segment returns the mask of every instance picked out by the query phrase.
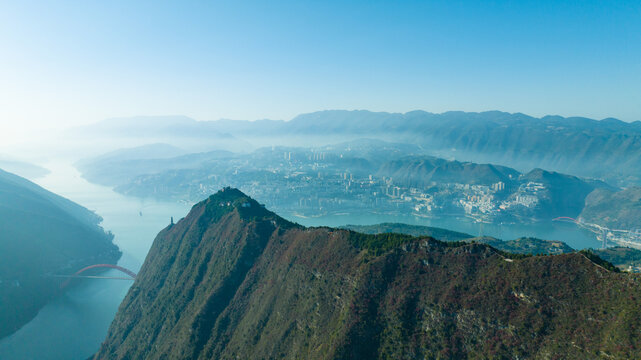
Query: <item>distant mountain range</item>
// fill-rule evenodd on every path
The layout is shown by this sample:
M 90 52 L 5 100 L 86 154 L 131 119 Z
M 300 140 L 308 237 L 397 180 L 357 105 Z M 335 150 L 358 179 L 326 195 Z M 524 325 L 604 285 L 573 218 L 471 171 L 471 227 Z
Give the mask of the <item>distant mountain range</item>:
M 338 359 L 468 358 L 640 358 L 638 329 L 641 324 L 641 286 L 633 274 L 615 272 L 612 265 L 587 252 L 545 256 L 511 255 L 480 243 L 442 242 L 432 238 L 395 234 L 369 235 L 347 230 L 327 228 L 307 228 L 285 221 L 239 191 L 229 187 L 194 206 L 186 218 L 160 231 L 132 287 L 126 296 L 95 359 L 273 359 L 277 358 Z
M 44 189 L 23 178 L 0 170 L 0 338 L 11 334 L 32 319 L 42 307 L 60 291 L 61 280 L 50 275 L 68 275 L 88 265 L 99 263 L 115 263 L 121 255 L 118 249 L 112 242 L 113 235 L 106 233 L 99 225 L 101 217 L 83 207 Z
M 453 111 L 440 114 L 417 111 L 404 113 L 332 110 L 299 115 L 290 121 L 265 120 L 253 121 L 222 120 L 216 121 L 197 121 L 184 117 L 145 117 L 113 119 L 77 130 L 78 135 L 90 133 L 134 137 L 210 138 L 215 143 L 223 139 L 242 139 L 264 145 L 296 145 L 335 142 L 365 137 L 416 145 L 436 156 L 463 161 L 499 164 L 525 171 L 536 167 L 586 177 L 602 178 L 616 185 L 641 184 L 641 121 L 629 123 L 610 118 L 599 121 L 580 117 L 549 116 L 536 118 L 519 113 L 509 113 L 494 111 L 475 113 Z
M 543 168 L 576 175 L 611 179 L 614 174 L 622 182 L 638 182 L 641 157 L 641 122 L 627 123 L 613 119 L 599 121 L 583 118 L 568 118 L 550 116 L 538 119 L 521 114 L 511 114 L 499 112 L 470 113 L 456 112 L 433 114 L 418 111 L 404 114 L 386 114 L 362 112 L 339 112 L 324 112 L 302 116 L 292 121 L 291 127 L 297 131 L 320 132 L 325 125 L 331 131 L 341 131 L 340 124 L 348 124 L 347 129 L 354 128 L 353 132 L 385 134 L 438 151 L 443 155 L 453 156 L 460 160 L 487 162 L 509 166 L 519 169 Z

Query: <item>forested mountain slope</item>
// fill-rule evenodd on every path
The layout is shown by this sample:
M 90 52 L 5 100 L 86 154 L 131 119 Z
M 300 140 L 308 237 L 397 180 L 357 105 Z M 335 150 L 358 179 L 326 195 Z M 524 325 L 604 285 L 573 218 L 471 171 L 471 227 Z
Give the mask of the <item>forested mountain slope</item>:
M 433 238 L 391 234 L 371 235 L 330 228 L 306 228 L 287 222 L 235 189 L 228 188 L 195 205 L 186 218 L 160 232 L 136 280 L 119 309 L 96 359 L 235 359 L 239 358 L 326 359 L 472 358 L 634 358 L 640 356 L 638 328 L 641 324 L 640 280 L 634 275 L 608 271 L 579 253 L 537 257 L 509 256 L 487 245 L 437 241 Z

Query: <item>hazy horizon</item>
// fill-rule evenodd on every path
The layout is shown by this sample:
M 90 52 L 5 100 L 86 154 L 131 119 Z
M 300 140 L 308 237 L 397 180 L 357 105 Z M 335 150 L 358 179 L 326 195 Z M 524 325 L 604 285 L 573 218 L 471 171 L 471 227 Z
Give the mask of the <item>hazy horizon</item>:
M 463 358 L 641 358 L 641 122 L 641 1 L 466 0 L 236 1 L 25 0 L 0 2 L 0 356 L 1 360 L 270 358 L 348 359 Z
M 107 121 L 121 119 L 150 118 L 175 118 L 184 117 L 199 122 L 224 121 L 283 121 L 285 122 L 293 120 L 301 115 L 327 111 L 344 111 L 353 112 L 362 111 L 376 113 L 403 114 L 417 111 L 440 115 L 451 112 L 479 113 L 490 112 L 499 112 L 511 114 L 522 114 L 530 117 L 539 119 L 547 117 L 580 118 L 585 118 L 598 121 L 609 119 L 614 119 L 629 123 L 641 121 L 641 119 L 626 120 L 612 116 L 606 116 L 601 118 L 597 118 L 580 115 L 566 115 L 547 113 L 539 116 L 519 111 L 514 112 L 497 109 L 492 109 L 477 111 L 468 111 L 456 109 L 451 109 L 443 111 L 432 111 L 424 109 L 413 109 L 406 111 L 390 111 L 382 110 L 376 111 L 368 109 L 327 109 L 308 111 L 296 114 L 290 118 L 272 118 L 264 117 L 243 119 L 222 117 L 217 119 L 197 118 L 183 114 L 156 114 L 152 115 L 146 114 L 115 116 L 82 122 L 77 123 L 57 124 L 50 124 L 42 126 L 35 126 L 29 125 L 22 127 L 15 124 L 8 124 L 3 121 L 2 124 L 3 130 L 8 130 L 5 134 L 0 133 L 0 157 L 8 155 L 15 156 L 19 154 L 3 153 L 1 151 L 7 151 L 17 145 L 31 145 L 36 142 L 54 138 L 65 133 L 66 131 Z
M 108 118 L 141 115 L 182 114 L 198 120 L 233 119 L 291 119 L 297 114 L 326 109 L 367 109 L 373 111 L 405 112 L 420 109 L 438 113 L 451 110 L 520 112 L 537 117 L 552 114 L 600 119 L 612 117 L 626 121 L 641 120 L 641 67 L 637 59 L 641 58 L 641 3 L 629 1 L 613 3 L 499 2 L 480 4 L 472 2 L 334 2 L 229 2 L 176 4 L 149 2 L 62 2 L 51 3 L 37 2 L 3 3 L 0 7 L 0 39 L 3 43 L 3 55 L 0 59 L 0 142 L 17 142 L 34 132 L 92 123 Z

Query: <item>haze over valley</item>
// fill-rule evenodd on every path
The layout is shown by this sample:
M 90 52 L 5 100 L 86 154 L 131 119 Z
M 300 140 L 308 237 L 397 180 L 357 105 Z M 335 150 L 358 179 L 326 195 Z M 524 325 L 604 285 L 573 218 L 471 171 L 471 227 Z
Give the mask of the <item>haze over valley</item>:
M 149 223 L 145 245 L 125 234 L 120 242 L 116 232 L 114 241 L 128 257 L 117 263 L 119 251 L 112 245 L 113 258 L 100 259 L 105 250 L 99 250 L 88 260 L 77 255 L 52 270 L 44 271 L 46 284 L 56 287 L 67 283 L 55 276 L 68 275 L 92 263 L 116 263 L 136 274 L 151 243 L 152 234 L 184 217 L 188 208 L 228 186 L 236 187 L 260 202 L 259 206 L 275 210 L 294 223 L 342 227 L 366 234 L 397 233 L 464 244 L 481 244 L 502 254 L 556 255 L 577 253 L 613 271 L 641 272 L 641 238 L 634 194 L 638 174 L 631 169 L 625 175 L 617 170 L 624 162 L 614 159 L 599 163 L 602 167 L 573 172 L 571 163 L 591 158 L 604 160 L 619 132 L 630 131 L 636 124 L 619 124 L 610 120 L 553 119 L 564 124 L 563 130 L 545 130 L 538 140 L 530 135 L 530 151 L 513 152 L 508 166 L 492 148 L 493 135 L 507 127 L 524 127 L 529 134 L 535 134 L 537 129 L 549 129 L 550 119 L 534 119 L 525 125 L 518 120 L 525 115 L 499 113 L 450 113 L 438 115 L 424 114 L 409 122 L 417 113 L 401 115 L 360 111 L 328 111 L 299 116 L 290 122 L 240 122 L 234 128 L 229 120 L 198 122 L 182 117 L 111 119 L 65 132 L 70 148 L 82 146 L 72 140 L 81 135 L 85 144 L 94 140 L 101 145 L 87 152 L 67 151 L 59 147 L 60 154 L 76 153 L 29 166 L 48 170 L 32 173 L 33 180 L 58 187 L 72 197 L 78 194 L 58 181 L 73 173 L 80 188 L 98 189 L 107 196 L 118 196 L 135 205 L 113 225 L 129 232 L 136 218 L 146 222 L 149 206 L 163 206 L 166 219 L 158 218 Z M 56 318 L 46 304 L 52 296 L 64 296 L 68 289 L 53 290 L 6 331 L 15 334 L 0 342 L 0 354 L 15 358 L 39 352 L 20 343 L 32 333 L 41 336 Z M 554 163 L 538 148 L 567 148 L 578 132 L 585 133 L 586 123 L 598 128 L 604 140 L 593 144 L 579 156 L 574 150 L 554 157 Z M 452 128 L 459 136 L 456 141 L 437 142 L 419 134 L 435 131 L 397 131 L 392 124 L 399 121 L 398 129 L 409 127 Z M 97 334 L 105 331 L 128 285 L 124 284 L 98 329 Z M 87 356 L 99 345 L 100 336 L 85 336 L 86 346 L 67 354 Z M 3 283 L 25 289 L 28 283 L 18 275 L 5 274 Z M 55 250 L 40 249 L 40 255 L 14 254 L 14 258 L 38 256 L 72 246 L 72 235 Z M 70 291 L 89 291 L 97 285 L 74 279 Z M 13 333 L 33 317 L 38 324 Z M 115 269 L 103 276 L 98 270 L 97 277 L 120 277 Z M 10 292 L 5 296 L 22 305 L 20 297 Z M 479 123 L 490 135 L 479 139 Z M 470 348 L 458 346 L 455 351 L 469 353 Z M 78 198 L 91 199 L 94 189 Z M 44 318 L 40 320 L 35 314 L 43 307 Z M 474 162 L 469 159 L 489 159 L 496 162 Z M 629 147 L 627 157 L 631 157 L 635 147 Z M 460 124 L 474 124 L 468 131 Z M 345 130 L 335 125 L 340 120 Z M 183 123 L 187 131 L 179 132 Z
M 641 76 L 641 4 L 637 1 L 598 2 L 430 1 L 262 1 L 166 2 L 132 1 L 82 2 L 0 2 L 0 360 L 275 359 L 641 359 Z

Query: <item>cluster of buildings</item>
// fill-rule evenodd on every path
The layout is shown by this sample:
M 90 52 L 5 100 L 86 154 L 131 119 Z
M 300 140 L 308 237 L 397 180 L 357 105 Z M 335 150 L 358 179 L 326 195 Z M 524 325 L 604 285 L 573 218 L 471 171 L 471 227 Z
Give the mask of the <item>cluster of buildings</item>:
M 527 182 L 527 183 L 519 185 L 518 190 L 508 199 L 502 201 L 498 207 L 502 210 L 508 211 L 512 208 L 521 206 L 527 208 L 533 208 L 537 206 L 540 200 L 541 194 L 546 188 L 542 183 L 534 182 Z
M 400 214 L 412 214 L 427 217 L 448 215 L 467 216 L 480 221 L 491 221 L 503 215 L 518 206 L 529 208 L 534 207 L 539 202 L 538 193 L 542 188 L 540 184 L 527 184 L 514 193 L 507 193 L 505 184 L 501 182 L 488 186 L 452 183 L 438 184 L 425 188 L 405 187 L 395 183 L 393 179 L 388 177 L 377 177 L 372 174 L 360 175 L 343 171 L 334 171 L 316 167 L 313 172 L 300 171 L 282 172 L 279 181 L 244 181 L 239 184 L 233 184 L 250 195 L 264 202 L 273 210 L 295 213 L 301 216 L 317 216 L 364 211 L 375 213 Z
M 188 182 L 177 178 L 174 184 L 166 182 L 152 186 L 155 196 L 159 192 L 170 191 L 183 198 L 186 193 L 189 201 L 198 201 L 225 186 L 237 187 L 275 211 L 293 213 L 303 216 L 321 216 L 331 214 L 365 212 L 387 214 L 412 214 L 425 217 L 451 215 L 471 217 L 481 221 L 491 221 L 520 207 L 529 208 L 537 206 L 540 194 L 545 188 L 543 184 L 532 182 L 522 184 L 515 189 L 513 183 L 509 184 L 500 181 L 489 185 L 454 183 L 434 183 L 421 187 L 409 187 L 391 177 L 374 175 L 374 171 L 343 155 L 323 152 L 298 152 L 284 151 L 270 156 L 264 155 L 256 159 L 231 159 L 216 167 L 200 169 L 198 174 L 190 173 Z

